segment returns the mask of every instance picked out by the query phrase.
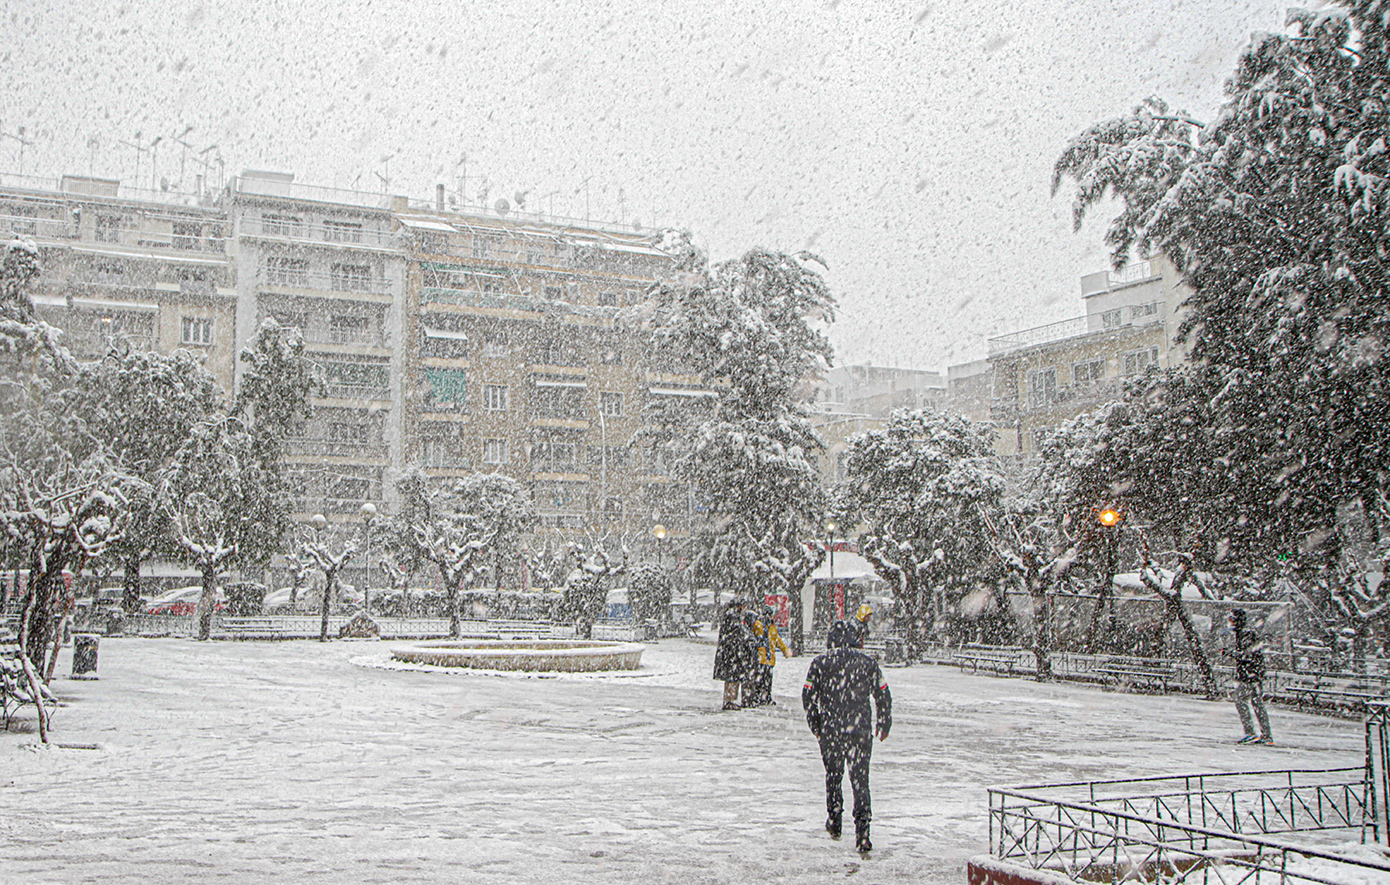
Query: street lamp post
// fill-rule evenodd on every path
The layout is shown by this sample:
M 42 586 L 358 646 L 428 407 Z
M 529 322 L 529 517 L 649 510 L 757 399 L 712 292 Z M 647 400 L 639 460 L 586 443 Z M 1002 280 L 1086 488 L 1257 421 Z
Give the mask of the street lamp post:
M 360 513 L 363 519 L 365 528 L 364 539 L 364 585 L 363 606 L 365 611 L 370 615 L 370 580 L 371 558 L 371 532 L 378 515 L 377 507 L 371 502 L 364 502 L 360 508 Z
M 1123 521 L 1123 514 L 1116 508 L 1107 506 L 1098 510 L 1095 515 L 1105 539 L 1106 566 L 1105 583 L 1100 589 L 1101 593 L 1092 622 L 1091 635 L 1091 645 L 1093 651 L 1095 646 L 1095 634 L 1101 614 L 1101 606 L 1108 606 L 1110 636 L 1113 637 L 1117 628 L 1115 602 L 1113 585 L 1117 564 L 1118 546 L 1120 526 Z
M 320 641 L 328 641 L 328 622 L 330 602 L 337 578 L 338 571 L 356 554 L 356 542 L 351 540 L 345 542 L 340 553 L 334 556 L 323 536 L 328 525 L 328 520 L 322 513 L 312 515 L 311 523 L 316 533 L 317 541 L 306 543 L 305 547 L 314 560 L 319 569 L 325 573 L 325 584 L 320 608 L 321 624 Z
M 827 621 L 832 620 L 835 589 L 834 572 L 834 540 L 837 524 L 833 521 L 826 521 L 825 527 L 828 533 L 828 559 L 829 577 L 827 593 Z

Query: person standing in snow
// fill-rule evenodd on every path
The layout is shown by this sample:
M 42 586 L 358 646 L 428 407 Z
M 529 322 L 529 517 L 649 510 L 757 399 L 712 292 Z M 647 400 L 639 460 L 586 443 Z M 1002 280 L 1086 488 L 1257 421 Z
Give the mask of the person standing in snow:
M 743 598 L 735 595 L 724 610 L 719 629 L 714 666 L 713 678 L 724 682 L 723 710 L 740 710 L 740 688 L 751 675 L 752 665 L 752 651 L 754 638 L 744 619 L 745 604 Z
M 771 695 L 773 672 L 776 662 L 776 653 L 779 647 L 784 655 L 790 655 L 790 650 L 780 636 L 775 625 L 773 606 L 764 604 L 760 616 L 754 623 L 754 633 L 757 640 L 757 660 L 744 706 L 761 706 L 774 704 Z
M 864 602 L 858 607 L 851 625 L 855 628 L 857 639 L 857 647 L 862 648 L 868 637 L 870 629 L 869 622 L 873 614 L 873 608 L 868 602 Z
M 854 802 L 853 813 L 856 831 L 856 848 L 863 853 L 871 850 L 870 832 L 871 806 L 869 783 L 869 766 L 875 732 L 881 741 L 887 739 L 891 726 L 891 694 L 881 669 L 871 657 L 856 647 L 857 630 L 843 619 L 831 625 L 827 641 L 828 650 L 815 658 L 810 666 L 802 692 L 802 700 L 808 725 L 818 741 L 825 772 L 827 819 L 824 827 L 834 839 L 841 836 L 843 803 L 842 784 L 844 769 L 848 767 Z M 870 697 L 877 712 L 876 726 L 871 719 Z
M 1265 663 L 1258 636 L 1253 630 L 1248 629 L 1246 611 L 1234 608 L 1229 614 L 1228 621 L 1234 635 L 1233 649 L 1227 649 L 1226 654 L 1234 660 L 1235 672 L 1235 703 L 1245 734 L 1237 743 L 1251 743 L 1272 744 L 1272 737 L 1268 717 L 1262 698 L 1262 682 L 1265 676 Z M 1259 734 L 1254 730 L 1251 713 L 1252 709 L 1260 728 Z

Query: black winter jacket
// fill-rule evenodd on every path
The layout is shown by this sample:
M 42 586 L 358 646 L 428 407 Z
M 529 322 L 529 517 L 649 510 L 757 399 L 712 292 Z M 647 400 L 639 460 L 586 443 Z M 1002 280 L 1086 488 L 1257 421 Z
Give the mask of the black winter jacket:
M 877 711 L 877 731 L 881 737 L 886 737 L 891 727 L 891 695 L 885 678 L 875 659 L 853 646 L 856 637 L 853 627 L 843 620 L 832 625 L 828 639 L 829 650 L 815 658 L 808 671 L 802 694 L 803 705 L 810 730 L 819 738 L 838 734 L 864 736 L 875 732 L 870 706 L 870 697 Z

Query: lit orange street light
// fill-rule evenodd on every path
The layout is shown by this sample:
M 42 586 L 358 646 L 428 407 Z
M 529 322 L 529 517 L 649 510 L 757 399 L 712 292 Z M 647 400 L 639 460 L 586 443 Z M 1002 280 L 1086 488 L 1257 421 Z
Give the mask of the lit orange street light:
M 1098 512 L 1098 519 L 1101 524 L 1107 528 L 1117 526 L 1122 518 L 1120 513 L 1116 510 L 1112 508 L 1106 508 Z

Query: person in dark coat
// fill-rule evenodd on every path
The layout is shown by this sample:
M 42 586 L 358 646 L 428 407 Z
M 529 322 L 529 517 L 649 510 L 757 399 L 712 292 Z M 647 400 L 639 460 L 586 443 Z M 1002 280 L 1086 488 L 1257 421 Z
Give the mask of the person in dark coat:
M 848 766 L 854 802 L 853 815 L 856 831 L 856 846 L 861 853 L 871 850 L 870 832 L 871 806 L 869 783 L 869 767 L 874 735 L 885 741 L 891 727 L 891 696 L 885 677 L 874 659 L 856 647 L 858 631 L 847 621 L 837 621 L 830 628 L 826 652 L 816 657 L 810 666 L 801 695 L 808 725 L 818 740 L 825 772 L 827 818 L 825 828 L 834 839 L 840 837 L 843 806 L 842 783 L 844 771 Z M 877 712 L 876 725 L 872 718 L 870 697 Z
M 1247 627 L 1247 615 L 1243 609 L 1234 609 L 1229 613 L 1228 620 L 1234 635 L 1234 647 L 1226 652 L 1233 659 L 1235 670 L 1235 703 L 1245 734 L 1237 743 L 1251 743 L 1272 744 L 1272 734 L 1267 713 L 1262 698 L 1262 683 L 1265 676 L 1265 662 L 1258 635 Z M 1258 734 L 1255 730 L 1251 714 L 1252 710 L 1261 730 Z
M 745 620 L 745 604 L 743 598 L 735 596 L 725 608 L 720 624 L 714 666 L 713 679 L 724 681 L 723 710 L 740 710 L 740 687 L 752 676 L 754 640 L 753 634 Z

